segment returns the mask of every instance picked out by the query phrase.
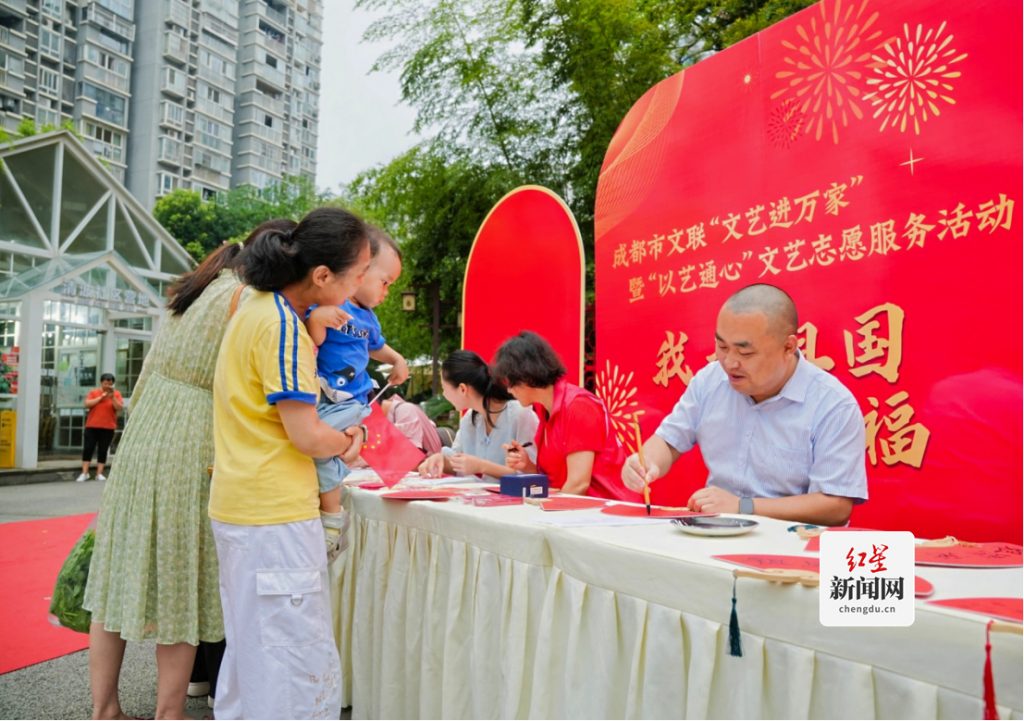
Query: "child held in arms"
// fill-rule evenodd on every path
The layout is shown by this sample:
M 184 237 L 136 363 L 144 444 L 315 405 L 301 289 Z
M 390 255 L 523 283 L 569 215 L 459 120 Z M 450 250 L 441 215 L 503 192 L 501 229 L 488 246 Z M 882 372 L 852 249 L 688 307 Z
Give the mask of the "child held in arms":
M 387 383 L 398 386 L 408 378 L 409 372 L 405 358 L 387 344 L 373 309 L 386 299 L 390 288 L 400 275 L 402 267 L 400 250 L 396 242 L 382 230 L 371 226 L 369 234 L 372 261 L 356 293 L 340 306 L 321 306 L 313 308 L 305 321 L 312 341 L 318 346 L 317 369 L 322 392 L 317 411 L 324 422 L 339 430 L 358 424 L 370 414 L 369 395 L 373 387 L 367 368 L 369 358 L 393 365 Z M 343 549 L 341 541 L 348 520 L 341 507 L 341 485 L 350 470 L 339 457 L 315 459 L 319 483 L 321 517 L 324 527 L 329 560 L 333 560 Z

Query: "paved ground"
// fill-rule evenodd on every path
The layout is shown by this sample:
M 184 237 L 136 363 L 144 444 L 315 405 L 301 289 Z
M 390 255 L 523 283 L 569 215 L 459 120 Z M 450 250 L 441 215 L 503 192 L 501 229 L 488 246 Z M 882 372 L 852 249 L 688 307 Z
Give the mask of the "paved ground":
M 83 651 L 23 669 L 0 675 L 0 719 L 82 719 L 91 717 L 91 700 L 88 683 L 88 653 Z M 98 482 L 77 483 L 69 481 L 12 486 L 0 486 L 0 522 L 40 519 L 98 511 L 104 483 Z M 126 714 L 152 719 L 155 712 L 156 672 L 154 643 L 128 643 L 120 684 L 122 703 Z M 189 699 L 188 712 L 196 718 L 212 717 L 204 699 Z
M 91 717 L 91 700 L 88 682 L 88 652 L 82 651 L 23 669 L 0 675 L 0 719 L 86 719 Z M 99 509 L 104 483 L 92 481 L 81 483 L 66 481 L 0 487 L 0 522 L 40 519 L 94 512 Z M 153 719 L 155 712 L 156 677 L 155 643 L 128 643 L 120 683 L 120 691 L 123 708 L 128 715 Z M 206 707 L 206 698 L 189 700 L 186 711 L 194 718 L 211 718 L 213 713 Z
M 26 668 L 0 675 L 0 719 L 88 719 L 91 715 L 91 699 L 88 682 L 88 651 L 82 651 Z M 27 485 L 0 485 L 0 523 L 47 518 L 94 512 L 99 509 L 104 483 L 93 481 L 78 484 L 71 479 L 57 482 L 33 482 Z M 123 710 L 130 716 L 152 719 L 155 715 L 156 677 L 155 642 L 128 643 L 120 680 L 120 694 Z M 186 713 L 193 719 L 213 718 L 205 697 L 187 700 Z M 350 709 L 344 709 L 340 719 L 350 719 Z M 73 479 L 77 471 L 61 477 Z

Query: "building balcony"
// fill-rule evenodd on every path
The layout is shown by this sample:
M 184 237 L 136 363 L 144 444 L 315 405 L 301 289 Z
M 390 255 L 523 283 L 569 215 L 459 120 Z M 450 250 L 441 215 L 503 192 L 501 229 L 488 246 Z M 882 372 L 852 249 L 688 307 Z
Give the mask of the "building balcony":
M 169 60 L 183 65 L 188 62 L 189 54 L 189 41 L 184 37 L 174 32 L 168 30 L 164 32 L 163 51 L 163 57 Z
M 184 154 L 181 143 L 167 138 L 159 138 L 157 158 L 158 162 L 177 166 L 181 166 Z
M 191 9 L 189 5 L 181 0 L 164 0 L 164 16 L 165 22 L 176 25 L 186 29 L 190 29 L 191 13 Z
M 199 164 L 193 165 L 193 180 L 201 182 L 205 184 L 216 186 L 224 190 L 228 190 L 230 179 L 230 173 L 222 173 Z
M 272 7 L 265 2 L 256 2 L 256 13 L 258 17 L 268 20 L 278 27 L 276 28 L 283 32 L 287 32 L 287 12 L 283 4 L 278 8 Z
M 233 67 L 226 73 L 220 73 L 203 65 L 199 65 L 197 73 L 199 78 L 220 89 L 228 94 L 234 94 L 235 88 L 235 72 Z
M 6 27 L 0 26 L 0 47 L 3 47 L 17 54 L 24 54 L 26 49 L 26 42 L 24 34 Z
M 161 91 L 170 96 L 182 99 L 186 98 L 187 88 L 186 74 L 171 68 L 165 68 L 161 75 Z
M 0 15 L 2 15 L 5 11 L 23 16 L 27 13 L 27 0 L 0 0 Z
M 218 17 L 212 15 L 207 12 L 203 12 L 201 25 L 204 31 L 213 35 L 233 46 L 237 46 L 239 39 L 239 33 L 237 25 L 237 20 L 234 26 L 227 23 Z
M 255 136 L 266 142 L 279 148 L 283 143 L 283 135 L 281 131 L 267 126 L 260 122 L 249 122 L 237 125 L 237 135 L 239 139 L 249 136 Z
M 242 94 L 238 102 L 239 107 L 243 108 L 247 105 L 252 105 L 269 113 L 279 118 L 283 118 L 285 111 L 285 105 L 283 100 L 258 91 L 253 91 Z
M 124 154 L 122 148 L 118 148 L 95 139 L 89 139 L 87 143 L 94 155 L 100 156 L 114 163 L 123 164 L 123 158 Z
M 195 112 L 200 113 L 230 126 L 234 124 L 235 120 L 235 115 L 233 109 L 227 108 L 221 105 L 205 99 L 197 99 L 194 109 Z
M 90 2 L 85 8 L 83 14 L 84 19 L 81 25 L 92 24 L 104 29 L 112 34 L 131 42 L 135 39 L 135 25 L 96 2 Z
M 255 60 L 250 60 L 247 62 L 241 63 L 239 73 L 240 77 L 253 76 L 278 90 L 282 92 L 286 89 L 286 78 L 284 73 L 279 69 L 271 67 L 264 62 L 259 62 Z
M 106 89 L 111 90 L 126 94 L 130 93 L 130 83 L 129 79 L 104 68 L 99 67 L 88 62 L 79 63 L 84 78 Z
M 6 94 L 20 96 L 24 95 L 24 78 L 20 75 L 16 75 L 5 69 L 0 69 L 0 87 Z

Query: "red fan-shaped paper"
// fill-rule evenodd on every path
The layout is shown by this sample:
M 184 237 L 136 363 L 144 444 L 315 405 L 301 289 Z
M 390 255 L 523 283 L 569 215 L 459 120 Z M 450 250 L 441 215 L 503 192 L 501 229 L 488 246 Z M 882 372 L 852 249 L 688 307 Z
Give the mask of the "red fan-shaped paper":
M 1022 566 L 1022 546 L 1005 543 L 984 543 L 978 544 L 962 543 L 954 546 L 944 547 L 927 547 L 917 546 L 915 554 L 915 565 L 927 565 L 984 568 L 1009 568 Z
M 1020 623 L 1024 620 L 1024 602 L 1021 598 L 999 597 L 980 597 L 970 598 L 945 599 L 927 602 L 933 605 L 956 609 L 988 616 L 992 618 Z

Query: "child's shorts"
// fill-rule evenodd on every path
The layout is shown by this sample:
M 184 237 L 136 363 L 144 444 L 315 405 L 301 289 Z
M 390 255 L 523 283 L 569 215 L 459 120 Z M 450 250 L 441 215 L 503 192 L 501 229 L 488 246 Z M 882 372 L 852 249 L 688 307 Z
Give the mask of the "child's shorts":
M 349 427 L 360 424 L 371 412 L 370 406 L 352 399 L 340 403 L 322 402 L 317 405 L 317 412 L 321 420 L 337 430 L 342 431 Z M 320 493 L 328 492 L 338 487 L 350 471 L 344 462 L 336 456 L 331 458 L 321 459 L 315 459 Z

